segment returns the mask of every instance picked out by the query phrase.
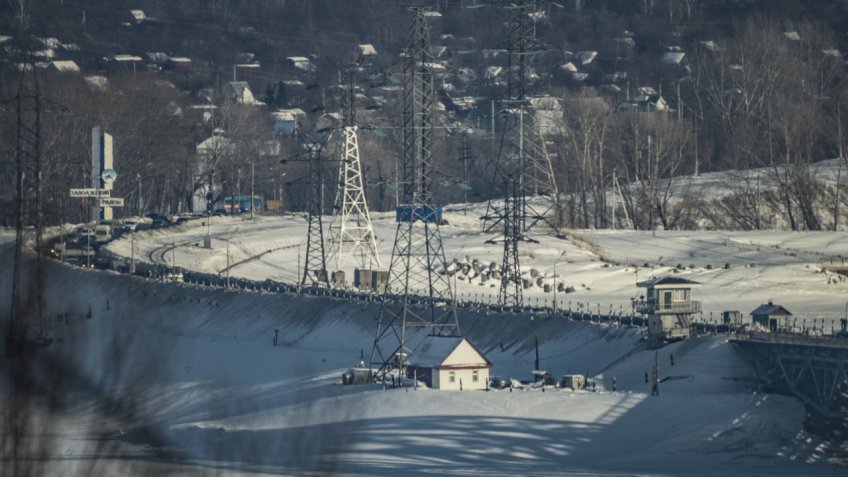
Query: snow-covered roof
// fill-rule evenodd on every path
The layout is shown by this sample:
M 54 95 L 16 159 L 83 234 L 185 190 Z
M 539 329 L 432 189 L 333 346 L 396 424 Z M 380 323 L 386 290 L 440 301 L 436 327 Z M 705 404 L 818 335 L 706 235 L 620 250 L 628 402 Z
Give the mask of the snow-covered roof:
M 146 19 L 146 15 L 145 14 L 142 10 L 138 9 L 133 9 L 129 11 L 131 15 L 137 22 L 141 22 Z
M 826 56 L 831 56 L 837 58 L 841 58 L 841 53 L 839 49 L 833 48 L 831 49 L 826 49 L 822 50 L 822 53 Z
M 232 148 L 232 142 L 223 135 L 223 130 L 216 130 L 211 137 L 208 138 L 197 145 L 196 150 L 197 154 L 204 155 L 223 152 Z
M 700 283 L 695 281 L 680 277 L 665 276 L 654 278 L 637 283 L 637 287 L 644 288 L 671 288 L 683 286 L 687 286 L 690 287 L 700 285 Z
M 10 41 L 13 37 L 12 36 L 4 35 L 0 35 L 0 44 Z
M 685 57 L 685 53 L 681 52 L 674 51 L 670 51 L 663 54 L 661 58 L 661 62 L 668 65 L 679 65 Z
M 597 55 L 597 51 L 591 51 L 588 50 L 584 51 L 578 51 L 574 56 L 582 65 L 586 65 L 591 63 L 595 59 Z
M 360 56 L 372 56 L 377 54 L 376 50 L 372 44 L 359 44 L 358 47 Z
M 302 109 L 298 108 L 294 108 L 290 109 L 282 109 L 272 112 L 271 115 L 275 120 L 282 121 L 295 121 L 299 118 L 307 116 L 306 114 Z
M 800 36 L 797 31 L 791 31 L 787 32 L 784 32 L 784 36 L 788 39 L 794 41 L 800 41 Z
M 751 312 L 751 315 L 784 316 L 792 316 L 792 313 L 784 307 L 780 305 L 776 305 L 771 302 L 761 305 Z
M 414 366 L 425 367 L 438 367 L 444 364 L 454 351 L 458 349 L 463 343 L 467 343 L 477 356 L 472 359 L 473 364 L 490 364 L 488 360 L 466 339 L 461 337 L 452 337 L 428 336 L 423 338 L 410 355 L 409 360 Z
M 79 66 L 75 62 L 71 60 L 55 60 L 51 64 L 57 71 L 64 72 L 79 72 L 80 70 Z
M 48 58 L 54 58 L 55 56 L 55 52 L 52 48 L 49 48 L 37 51 L 36 51 L 32 54 L 37 57 Z
M 564 71 L 573 73 L 578 71 L 576 66 L 571 62 L 567 62 L 559 67 Z
M 116 54 L 111 57 L 111 61 L 124 62 L 139 62 L 143 60 L 141 57 L 135 55 L 125 54 Z
M 186 57 L 173 57 L 169 58 L 169 61 L 176 63 L 189 63 L 193 61 L 190 58 Z
M 253 104 L 256 102 L 253 94 L 249 87 L 249 84 L 245 81 L 230 81 L 229 85 L 233 93 L 237 97 L 238 101 L 247 104 Z
M 309 58 L 301 56 L 291 56 L 286 59 L 291 63 L 293 67 L 306 71 L 311 71 L 315 70 L 315 66 L 311 62 Z
M 640 95 L 649 96 L 657 95 L 657 91 L 652 87 L 648 86 L 642 86 L 638 88 L 638 91 Z
M 439 12 L 431 10 L 427 10 L 421 14 L 425 17 L 433 17 L 437 18 L 442 16 L 443 15 Z

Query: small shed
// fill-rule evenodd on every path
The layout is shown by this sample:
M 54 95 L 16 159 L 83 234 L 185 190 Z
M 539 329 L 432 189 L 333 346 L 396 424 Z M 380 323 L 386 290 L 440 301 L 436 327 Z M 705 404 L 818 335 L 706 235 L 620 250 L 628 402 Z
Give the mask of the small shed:
M 280 135 L 292 135 L 297 129 L 298 121 L 306 117 L 306 113 L 301 109 L 297 108 L 291 109 L 281 109 L 271 113 L 274 122 L 273 127 L 274 133 Z
M 411 353 L 407 370 L 407 376 L 425 382 L 431 389 L 452 390 L 477 390 L 486 389 L 489 377 L 489 371 L 492 365 L 479 350 L 470 343 L 466 338 L 453 337 L 427 336 L 415 350 Z
M 792 313 L 781 305 L 776 305 L 770 299 L 767 304 L 762 304 L 751 312 L 752 320 L 753 323 L 771 331 L 777 331 L 791 328 L 791 319 Z

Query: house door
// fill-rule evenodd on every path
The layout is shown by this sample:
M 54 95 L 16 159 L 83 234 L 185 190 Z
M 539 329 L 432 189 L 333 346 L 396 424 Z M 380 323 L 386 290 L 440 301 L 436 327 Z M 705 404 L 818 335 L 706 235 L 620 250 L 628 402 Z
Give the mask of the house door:
M 671 309 L 672 305 L 672 292 L 670 291 L 664 291 L 663 293 L 663 297 L 662 308 L 665 309 Z

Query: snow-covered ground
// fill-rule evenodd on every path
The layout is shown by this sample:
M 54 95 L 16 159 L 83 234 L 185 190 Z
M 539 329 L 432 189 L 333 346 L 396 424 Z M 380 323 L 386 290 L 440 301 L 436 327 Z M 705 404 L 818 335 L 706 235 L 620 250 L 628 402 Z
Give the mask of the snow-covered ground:
M 737 310 L 746 315 L 760 304 L 773 300 L 790 310 L 799 319 L 832 321 L 845 316 L 848 281 L 841 275 L 821 271 L 820 264 L 841 263 L 842 257 L 848 257 L 848 241 L 844 232 L 743 232 L 697 231 L 644 232 L 599 230 L 575 230 L 566 240 L 539 233 L 533 236 L 539 243 L 522 243 L 520 247 L 521 267 L 526 276 L 535 268 L 545 276 L 545 283 L 561 282 L 576 289 L 573 294 L 557 293 L 558 309 L 579 308 L 607 312 L 631 311 L 631 299 L 641 294 L 635 283 L 653 276 L 675 273 L 703 284 L 695 292 L 695 299 L 702 301 L 704 321 L 718 320 L 724 310 Z M 213 236 L 213 249 L 202 248 L 203 237 L 207 232 L 202 220 L 192 221 L 175 230 L 145 232 L 113 242 L 108 248 L 115 253 L 129 257 L 134 246 L 138 257 L 149 261 L 151 252 L 169 250 L 163 259 L 180 267 L 216 274 L 226 269 L 229 247 L 229 264 L 236 264 L 256 255 L 260 257 L 230 268 L 230 275 L 257 280 L 271 279 L 295 284 L 305 251 L 306 221 L 302 216 L 269 217 L 248 221 L 237 218 L 213 218 L 210 232 Z M 458 205 L 445 211 L 449 224 L 441 228 L 447 261 L 476 259 L 484 266 L 503 261 L 502 245 L 483 243 L 497 234 L 482 234 L 479 219 L 486 207 L 477 204 L 465 210 Z M 498 280 L 482 282 L 480 277 L 460 277 L 456 281 L 458 299 L 496 302 L 500 284 Z M 385 269 L 391 255 L 396 226 L 393 214 L 376 213 L 373 218 L 381 261 Z M 535 286 L 523 291 L 527 304 L 552 304 L 554 294 Z M 350 283 L 355 263 L 351 261 L 344 269 Z M 328 257 L 328 269 L 334 270 L 333 259 Z
M 4 469 L 15 465 L 36 475 L 236 474 L 257 475 L 841 475 L 845 469 L 827 462 L 831 445 L 805 430 L 806 411 L 796 398 L 761 393 L 744 358 L 725 336 L 699 337 L 649 352 L 638 330 L 527 316 L 512 316 L 464 310 L 460 316 L 463 333 L 492 361 L 494 375 L 528 380 L 534 359 L 534 340 L 538 337 L 541 366 L 556 374 L 587 373 L 597 381 L 597 392 L 556 390 L 440 391 L 340 385 L 342 372 L 371 350 L 378 307 L 335 298 L 234 291 L 163 283 L 110 272 L 80 269 L 51 262 L 48 267 L 47 314 L 55 342 L 43 350 L 26 370 L 37 390 L 23 402 L 16 402 L 11 371 L 23 365 L 1 360 L 0 401 L 3 410 Z M 554 272 L 577 291 L 560 298 L 566 308 L 569 300 L 629 307 L 629 298 L 638 293 L 634 283 L 682 262 L 682 275 L 704 283 L 698 294 L 709 310 L 749 309 L 771 297 L 800 315 L 841 316 L 846 283 L 818 273 L 815 267 L 823 258 L 848 252 L 837 234 L 651 233 L 576 231 L 574 241 L 538 236 L 540 243 L 523 248 L 521 264 L 538 269 L 552 281 Z M 206 230 L 197 220 L 173 230 L 145 232 L 110 244 L 111 251 L 156 260 L 174 243 L 178 247 L 164 257 L 180 266 L 215 273 L 227 266 L 226 239 L 230 241 L 230 264 L 264 254 L 230 270 L 233 276 L 294 282 L 306 224 L 302 216 L 254 219 L 214 218 L 212 250 L 200 248 Z M 448 258 L 499 261 L 501 247 L 484 244 L 476 222 L 479 211 L 450 211 L 443 233 Z M 382 261 L 388 262 L 395 225 L 387 215 L 375 217 Z M 495 297 L 497 290 L 472 279 L 456 283 L 463 296 Z M 659 362 L 660 396 L 652 396 L 644 375 Z M 0 306 L 9 309 L 9 267 L 0 274 Z M 57 313 L 84 313 L 91 309 L 92 318 L 58 322 Z M 552 299 L 536 287 L 526 290 L 529 299 Z M 3 263 L 11 263 L 11 243 L 0 244 Z M 22 453 L 10 460 L 10 441 L 16 435 Z M 11 433 L 12 416 L 24 425 L 25 432 Z M 277 329 L 281 345 L 271 345 Z

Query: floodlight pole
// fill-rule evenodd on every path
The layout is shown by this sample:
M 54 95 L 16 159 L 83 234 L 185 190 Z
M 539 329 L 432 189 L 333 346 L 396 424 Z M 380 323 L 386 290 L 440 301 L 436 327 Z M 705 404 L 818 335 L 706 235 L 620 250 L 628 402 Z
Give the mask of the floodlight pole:
M 250 217 L 252 221 L 254 218 L 255 198 L 254 200 L 255 194 L 255 159 L 251 161 L 251 202 Z

